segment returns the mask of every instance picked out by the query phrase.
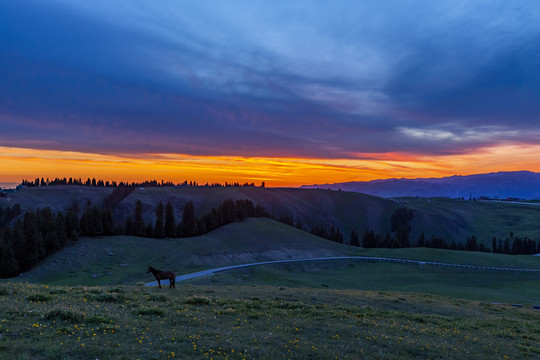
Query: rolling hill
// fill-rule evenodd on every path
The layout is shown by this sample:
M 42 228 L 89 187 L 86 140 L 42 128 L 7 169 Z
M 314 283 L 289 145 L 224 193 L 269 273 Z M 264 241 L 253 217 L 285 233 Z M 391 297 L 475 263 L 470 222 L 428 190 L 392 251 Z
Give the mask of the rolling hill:
M 248 219 L 244 222 L 230 224 L 203 236 L 177 239 L 157 239 L 123 236 L 83 238 L 48 257 L 30 271 L 22 275 L 17 279 L 33 282 L 55 284 L 75 284 L 98 285 L 133 284 L 152 280 L 152 276 L 145 273 L 150 264 L 160 268 L 170 268 L 179 273 L 191 272 L 207 268 L 269 260 L 352 255 L 356 248 L 325 240 L 284 224 L 268 219 Z
M 354 192 L 317 189 L 270 188 L 248 187 L 151 187 L 137 189 L 117 205 L 113 215 L 115 222 L 124 224 L 128 217 L 133 216 L 136 203 L 139 199 L 143 205 L 143 217 L 146 224 L 155 222 L 155 211 L 157 204 L 171 202 L 178 222 L 181 218 L 184 206 L 189 200 L 194 202 L 196 215 L 200 216 L 219 206 L 227 199 L 237 200 L 246 199 L 262 206 L 277 219 L 288 216 L 301 223 L 303 228 L 308 230 L 315 226 L 331 227 L 332 225 L 340 229 L 347 243 L 352 230 L 356 231 L 361 237 L 367 229 L 383 235 L 391 233 L 390 220 L 394 211 L 404 206 L 413 210 L 414 215 L 410 222 L 411 230 L 410 237 L 414 243 L 423 232 L 426 237 L 440 237 L 449 242 L 464 243 L 468 237 L 475 235 L 481 243 L 490 246 L 493 237 L 504 239 L 512 232 L 519 237 L 527 236 L 536 241 L 540 239 L 540 207 L 534 203 L 524 204 L 517 204 L 505 202 L 489 202 L 443 198 L 422 198 L 418 197 L 387 199 Z M 9 194 L 8 199 L 0 199 L 0 206 L 11 206 L 16 203 L 20 203 L 24 210 L 48 206 L 55 210 L 64 210 L 76 201 L 82 209 L 87 200 L 99 205 L 112 190 L 108 188 L 75 186 L 48 186 L 50 187 L 29 188 Z

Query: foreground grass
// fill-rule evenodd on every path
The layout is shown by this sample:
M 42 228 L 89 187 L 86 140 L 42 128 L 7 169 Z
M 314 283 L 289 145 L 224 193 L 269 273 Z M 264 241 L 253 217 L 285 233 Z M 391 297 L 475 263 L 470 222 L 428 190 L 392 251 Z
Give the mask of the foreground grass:
M 183 285 L 174 290 L 141 287 L 52 287 L 41 285 L 2 283 L 0 287 L 0 359 L 110 359 L 162 359 L 171 358 L 194 359 L 407 359 L 516 359 L 540 357 L 540 313 L 530 308 L 519 308 L 433 296 L 370 291 L 301 289 L 265 286 L 205 286 Z

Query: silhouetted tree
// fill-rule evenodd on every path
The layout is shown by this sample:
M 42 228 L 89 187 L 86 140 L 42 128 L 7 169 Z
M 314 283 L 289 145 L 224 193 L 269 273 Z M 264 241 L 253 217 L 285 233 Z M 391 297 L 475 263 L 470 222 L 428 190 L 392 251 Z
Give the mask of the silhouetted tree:
M 56 231 L 58 239 L 59 247 L 60 248 L 62 248 L 67 243 L 68 239 L 68 235 L 67 231 L 65 218 L 64 215 L 60 212 L 58 212 L 55 219 L 55 223 L 54 227 Z
M 146 232 L 145 236 L 150 238 L 155 237 L 154 228 L 150 222 L 149 222 L 147 226 L 146 227 Z
M 396 233 L 396 239 L 392 243 L 391 247 L 410 247 L 409 232 L 411 231 L 411 227 L 408 222 L 413 218 L 413 211 L 408 209 L 404 207 L 396 210 L 391 217 L 391 231 Z
M 19 270 L 13 246 L 13 242 L 12 233 L 7 226 L 3 231 L 0 231 L 0 244 L 1 248 L 0 265 L 0 277 L 11 277 L 16 276 Z
M 195 215 L 195 211 L 193 202 L 189 200 L 184 206 L 182 217 L 182 221 L 178 225 L 178 237 L 190 237 L 199 235 L 198 224 L 198 220 Z M 225 209 L 220 208 L 220 212 L 222 213 L 226 212 L 230 220 L 232 217 L 235 209 L 232 209 L 232 213 L 228 212 L 231 211 L 229 207 L 223 208 Z M 218 226 L 225 224 L 225 222 L 221 223 L 218 223 Z
M 146 234 L 146 228 L 142 217 L 143 209 L 143 205 L 141 201 L 137 199 L 135 210 L 135 216 L 133 226 L 133 235 L 141 237 L 144 237 Z
M 110 208 L 106 207 L 107 208 L 102 208 L 100 217 L 101 217 L 103 232 L 104 235 L 114 235 L 118 234 L 116 230 L 116 227 L 113 220 L 112 215 Z
M 425 247 L 426 245 L 425 237 L 424 232 L 422 232 L 419 237 L 417 242 L 416 247 Z
M 79 220 L 78 215 L 79 217 L 79 206 L 75 201 L 70 208 L 68 208 L 65 219 L 66 233 L 69 239 L 73 241 L 77 240 L 80 233 Z
M 175 237 L 176 233 L 176 227 L 174 213 L 174 209 L 171 203 L 167 202 L 165 209 L 165 232 L 167 237 Z
M 511 254 L 510 242 L 509 238 L 506 238 L 503 245 L 503 253 L 506 254 Z
M 154 228 L 154 237 L 159 238 L 165 238 L 166 235 L 164 225 L 164 207 L 161 201 L 160 201 L 156 209 L 156 220 Z
M 476 236 L 475 237 L 474 235 L 468 238 L 467 237 L 467 241 L 465 245 L 465 250 L 468 251 L 479 251 L 479 245 Z
M 55 225 L 55 217 L 54 217 L 51 209 L 49 207 L 36 211 L 37 215 L 37 220 L 40 232 L 41 232 L 45 249 L 45 253 L 49 254 L 59 249 L 60 247 L 60 243 Z
M 365 248 L 375 248 L 377 244 L 377 240 L 373 230 L 370 231 L 366 230 L 366 231 L 364 234 L 362 241 L 362 246 Z
M 26 212 L 24 216 L 23 226 L 24 236 L 24 257 L 20 259 L 21 270 L 25 271 L 35 265 L 45 253 L 45 250 L 43 244 L 43 239 L 41 233 L 38 228 L 34 212 Z

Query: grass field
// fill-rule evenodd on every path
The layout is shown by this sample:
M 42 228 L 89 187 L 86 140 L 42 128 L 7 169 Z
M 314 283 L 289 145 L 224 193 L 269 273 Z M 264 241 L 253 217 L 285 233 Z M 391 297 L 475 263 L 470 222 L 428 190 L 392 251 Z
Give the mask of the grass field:
M 0 359 L 165 359 L 170 358 L 193 359 L 504 359 L 540 358 L 540 313 L 536 310 L 445 298 L 429 295 L 412 295 L 392 292 L 296 288 L 265 286 L 182 286 L 174 290 L 143 287 L 71 287 L 2 283 L 0 287 Z

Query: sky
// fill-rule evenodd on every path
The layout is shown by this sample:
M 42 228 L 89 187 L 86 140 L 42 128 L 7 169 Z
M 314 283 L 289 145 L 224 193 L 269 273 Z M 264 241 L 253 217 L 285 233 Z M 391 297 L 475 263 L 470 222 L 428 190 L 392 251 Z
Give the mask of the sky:
M 212 182 L 265 182 L 269 187 L 391 178 L 437 177 L 512 170 L 540 170 L 540 3 L 527 0 L 414 1 L 404 0 L 356 1 L 246 1 L 41 0 L 0 1 L 0 185 L 38 177 L 93 177 L 111 180 L 156 180 Z

